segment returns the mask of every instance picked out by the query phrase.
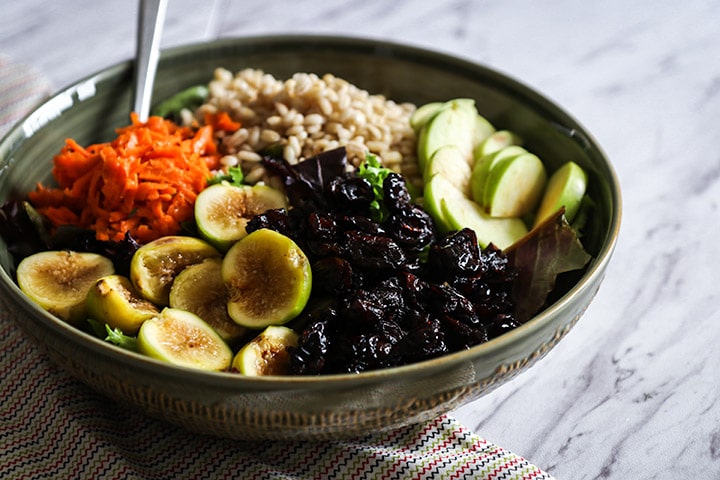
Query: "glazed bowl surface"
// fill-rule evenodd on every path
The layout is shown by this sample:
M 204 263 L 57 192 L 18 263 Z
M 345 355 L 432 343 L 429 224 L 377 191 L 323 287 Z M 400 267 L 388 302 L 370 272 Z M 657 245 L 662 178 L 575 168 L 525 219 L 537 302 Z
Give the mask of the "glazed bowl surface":
M 174 367 L 108 344 L 65 323 L 37 307 L 19 289 L 14 281 L 13 262 L 6 245 L 0 243 L 0 300 L 12 319 L 44 350 L 50 359 L 87 385 L 118 402 L 141 409 L 148 414 L 197 432 L 225 437 L 253 439 L 336 438 L 362 434 L 429 420 L 486 394 L 535 364 L 566 335 L 581 317 L 600 286 L 618 236 L 621 213 L 620 187 L 612 166 L 590 133 L 568 113 L 539 93 L 504 74 L 460 58 L 404 45 L 356 38 L 301 35 L 235 38 L 173 48 L 162 52 L 153 98 L 161 100 L 187 87 L 208 82 L 218 66 L 235 72 L 250 66 L 284 79 L 296 72 L 333 73 L 372 93 L 379 93 L 398 102 L 422 103 L 460 97 L 475 98 L 480 113 L 498 127 L 518 131 L 530 148 L 555 167 L 571 159 L 586 169 L 590 178 L 590 193 L 597 205 L 592 221 L 592 237 L 582 239 L 592 258 L 583 274 L 566 286 L 552 305 L 524 325 L 484 344 L 429 361 L 367 373 L 310 377 L 245 377 L 228 373 L 210 373 Z M 51 160 L 69 136 L 84 144 L 111 140 L 115 129 L 128 123 L 132 89 L 132 62 L 123 63 L 86 77 L 54 95 L 13 128 L 0 143 L 0 202 L 23 196 L 39 182 L 51 181 Z

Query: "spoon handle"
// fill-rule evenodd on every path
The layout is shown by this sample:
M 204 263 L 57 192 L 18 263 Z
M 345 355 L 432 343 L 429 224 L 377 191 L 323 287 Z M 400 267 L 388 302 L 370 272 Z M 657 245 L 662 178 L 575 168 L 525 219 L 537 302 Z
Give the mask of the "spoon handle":
M 167 0 L 140 0 L 140 4 L 138 20 L 137 43 L 134 76 L 135 93 L 133 111 L 137 113 L 140 121 L 145 122 L 149 115 L 152 92 L 159 56 L 159 46 L 167 5 Z

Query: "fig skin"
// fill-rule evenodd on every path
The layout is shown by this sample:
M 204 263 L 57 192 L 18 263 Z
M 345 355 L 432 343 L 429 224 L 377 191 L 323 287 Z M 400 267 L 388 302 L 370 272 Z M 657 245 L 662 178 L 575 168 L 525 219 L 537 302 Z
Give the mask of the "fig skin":
M 137 339 L 138 351 L 143 354 L 153 358 L 176 366 L 211 371 L 225 371 L 229 369 L 233 358 L 233 352 L 227 344 L 217 333 L 214 329 L 195 314 L 182 310 L 165 307 L 160 314 L 144 322 L 139 330 Z
M 219 250 L 226 253 L 232 245 L 247 235 L 246 226 L 253 216 L 271 209 L 288 208 L 287 200 L 283 192 L 274 188 L 264 185 L 249 185 L 237 186 L 223 182 L 206 188 L 198 195 L 195 205 L 194 215 L 199 233 L 209 242 Z
M 233 359 L 232 371 L 249 376 L 280 375 L 285 375 L 289 373 L 290 349 L 297 346 L 299 335 L 293 330 L 284 326 L 268 326 L 266 329 L 240 349 Z
M 247 329 L 235 323 L 229 315 L 227 310 L 228 292 L 221 275 L 222 260 L 218 258 L 209 258 L 200 263 L 186 267 L 175 279 L 171 287 L 169 297 L 170 307 L 192 312 L 208 323 L 227 342 L 232 345 L 236 344 L 246 333 Z
M 114 273 L 114 267 L 111 260 L 99 254 L 63 250 L 41 252 L 28 256 L 19 263 L 16 272 L 19 287 L 30 299 L 47 311 L 74 326 L 80 326 L 87 318 L 85 299 L 88 291 L 98 278 Z
M 208 258 L 217 258 L 221 256 L 220 252 L 207 242 L 198 238 L 186 236 L 166 236 L 145 244 L 136 251 L 131 261 L 130 268 L 130 278 L 133 285 L 143 297 L 159 306 L 164 307 L 169 305 L 169 294 L 172 283 L 177 275 L 187 266 L 199 263 Z
M 102 322 L 114 329 L 119 329 L 126 335 L 135 335 L 144 321 L 159 314 L 159 310 L 157 306 L 142 297 L 133 286 L 129 278 L 116 274 L 99 278 L 89 290 L 86 299 L 87 316 L 94 320 Z
M 250 329 L 262 329 L 270 325 L 283 325 L 300 314 L 309 300 L 312 287 L 312 273 L 309 259 L 295 242 L 288 237 L 271 229 L 261 229 L 254 231 L 238 242 L 229 250 L 222 262 L 222 277 L 229 291 L 228 312 L 235 322 Z

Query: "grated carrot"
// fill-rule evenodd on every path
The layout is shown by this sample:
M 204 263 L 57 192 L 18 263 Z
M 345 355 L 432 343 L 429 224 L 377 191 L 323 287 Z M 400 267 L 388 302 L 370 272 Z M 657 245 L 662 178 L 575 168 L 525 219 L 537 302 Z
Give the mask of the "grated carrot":
M 137 242 L 144 243 L 160 237 L 180 233 L 183 223 L 192 219 L 195 199 L 198 193 L 205 187 L 212 170 L 219 168 L 219 155 L 214 137 L 217 130 L 235 131 L 241 125 L 231 120 L 227 114 L 216 114 L 206 117 L 206 124 L 198 129 L 182 127 L 160 117 L 150 117 L 146 123 L 139 122 L 136 114 L 131 114 L 131 125 L 119 129 L 113 142 L 94 144 L 84 148 L 72 139 L 67 139 L 65 145 L 53 160 L 53 175 L 58 187 L 49 187 L 39 184 L 35 191 L 29 193 L 29 200 L 40 213 L 46 216 L 55 227 L 68 224 L 94 230 L 98 239 L 120 241 L 129 233 Z
M 241 125 L 239 122 L 233 120 L 226 111 L 221 111 L 216 113 L 206 113 L 204 118 L 205 124 L 210 125 L 216 130 L 222 130 L 230 132 L 233 132 L 239 129 Z

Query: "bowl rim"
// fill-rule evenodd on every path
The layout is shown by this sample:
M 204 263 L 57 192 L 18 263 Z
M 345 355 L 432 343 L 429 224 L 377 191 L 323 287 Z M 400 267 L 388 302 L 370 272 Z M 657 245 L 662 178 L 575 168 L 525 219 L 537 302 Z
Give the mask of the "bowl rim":
M 185 382 L 209 383 L 228 388 L 246 384 L 261 387 L 265 390 L 278 390 L 304 388 L 332 388 L 350 382 L 354 385 L 378 383 L 391 379 L 429 376 L 493 353 L 531 335 L 550 321 L 554 313 L 565 308 L 573 296 L 592 287 L 601 278 L 618 242 L 621 219 L 622 203 L 620 185 L 615 169 L 600 145 L 584 126 L 565 109 L 542 93 L 507 74 L 480 62 L 437 50 L 390 41 L 345 35 L 279 34 L 223 37 L 215 40 L 195 42 L 161 49 L 159 70 L 166 62 L 198 54 L 203 51 L 254 45 L 268 46 L 298 44 L 295 48 L 339 47 L 414 61 L 429 59 L 469 72 L 482 73 L 483 77 L 493 80 L 493 87 L 521 96 L 523 102 L 542 111 L 548 111 L 565 119 L 584 143 L 592 147 L 603 161 L 612 202 L 607 233 L 582 276 L 568 291 L 544 310 L 523 324 L 495 338 L 467 349 L 446 354 L 439 357 L 410 364 L 357 373 L 327 374 L 315 376 L 268 376 L 248 377 L 229 372 L 211 372 L 171 365 L 138 353 L 119 348 L 59 319 L 42 309 L 23 294 L 4 267 L 0 271 L 0 286 L 8 299 L 24 307 L 23 312 L 31 315 L 63 336 L 74 338 L 96 353 L 121 361 L 131 367 L 162 371 L 163 377 L 180 377 Z M 11 128 L 0 141 L 0 156 L 6 148 L 11 153 L 22 138 L 25 126 L 32 129 L 31 120 L 60 96 L 72 94 L 81 86 L 131 73 L 133 60 L 126 60 L 101 69 L 82 78 L 55 92 Z

